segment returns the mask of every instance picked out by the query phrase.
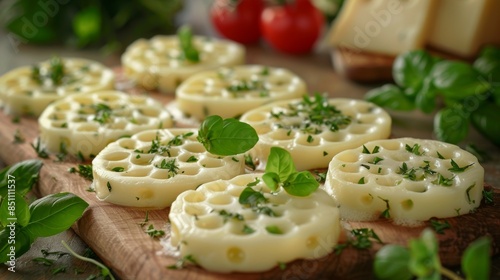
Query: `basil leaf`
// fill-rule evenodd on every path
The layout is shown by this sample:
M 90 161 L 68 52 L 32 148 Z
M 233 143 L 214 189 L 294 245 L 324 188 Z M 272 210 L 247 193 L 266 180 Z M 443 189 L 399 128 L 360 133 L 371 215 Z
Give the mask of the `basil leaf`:
M 23 196 L 30 191 L 33 185 L 38 179 L 38 175 L 41 168 L 43 164 L 43 162 L 37 159 L 31 159 L 33 160 L 28 160 L 17 163 L 9 167 L 4 168 L 0 173 L 0 185 L 1 193 L 4 194 L 3 188 L 7 188 L 7 186 L 13 184 L 7 184 L 9 180 L 14 180 L 15 192 Z
M 498 115 L 500 111 L 500 105 L 493 103 L 485 102 L 478 107 L 478 109 L 471 113 L 470 120 L 473 125 L 480 133 L 491 141 L 496 145 L 500 147 L 500 123 L 498 120 Z
M 31 215 L 30 221 L 25 228 L 33 237 L 44 237 L 54 235 L 70 228 L 73 223 L 81 217 L 85 209 L 88 207 L 88 203 L 79 197 L 71 193 L 59 193 L 46 196 L 35 201 L 31 204 L 29 208 Z
M 410 258 L 410 253 L 408 249 L 402 246 L 393 244 L 388 245 L 384 246 L 376 253 L 374 261 L 374 272 L 377 278 L 381 280 L 401 280 L 412 279 L 412 275 L 408 267 L 408 263 Z
M 426 78 L 423 83 L 422 86 L 419 91 L 416 95 L 415 100 L 415 106 L 423 112 L 428 114 L 434 111 L 436 107 L 436 93 L 431 79 L 430 78 Z
M 420 86 L 424 79 L 430 72 L 434 63 L 433 57 L 427 52 L 423 50 L 417 50 L 413 51 L 406 52 L 398 56 L 394 61 L 392 71 L 394 80 L 396 84 L 402 87 L 416 88 Z
M 461 141 L 466 137 L 468 133 L 469 119 L 466 113 L 459 107 L 445 107 L 436 114 L 434 118 L 434 133 L 438 140 L 454 144 L 457 144 Z
M 265 172 L 268 173 L 274 172 L 274 173 L 278 174 L 280 182 L 285 182 L 292 173 L 296 172 L 296 168 L 294 164 L 293 159 L 289 152 L 283 148 L 277 147 L 271 147 L 269 156 L 268 157 Z
M 463 272 L 464 272 L 468 279 L 489 279 L 490 275 L 490 267 L 491 263 L 490 254 L 490 249 L 491 241 L 488 237 L 483 237 L 476 240 L 470 244 L 464 252 L 461 263 Z
M 434 85 L 438 91 L 442 93 L 446 97 L 462 99 L 472 95 L 484 93 L 491 88 L 490 84 L 484 81 L 481 75 L 468 63 L 457 61 L 441 61 L 435 65 L 431 73 Z
M 260 204 L 267 202 L 267 200 L 264 195 L 260 192 L 254 190 L 250 187 L 246 187 L 242 192 L 239 197 L 239 203 L 245 205 L 247 205 L 251 207 L 254 207 Z
M 312 174 L 308 171 L 303 171 L 301 172 L 296 172 L 291 174 L 287 180 L 287 183 L 283 185 L 283 186 L 287 193 L 291 194 L 291 195 L 304 197 L 309 195 L 316 190 L 319 186 L 319 184 Z
M 267 172 L 262 175 L 262 179 L 264 182 L 269 188 L 273 192 L 278 190 L 280 181 L 279 175 L 273 172 Z
M 178 36 L 180 44 L 181 49 L 183 53 L 183 57 L 187 60 L 193 62 L 199 62 L 200 60 L 199 54 L 198 50 L 194 47 L 193 42 L 191 29 L 187 26 L 183 26 L 179 28 L 178 32 Z
M 440 279 L 440 270 L 441 266 L 438 253 L 438 247 L 437 240 L 433 233 L 431 229 L 427 228 L 422 233 L 420 238 L 410 240 L 409 243 L 410 254 L 409 267 L 411 272 L 416 276 L 421 277 L 425 277 L 425 279 Z
M 16 258 L 20 256 L 26 252 L 31 248 L 31 244 L 34 242 L 35 238 L 34 238 L 18 224 L 14 224 L 0 231 L 0 263 L 11 261 Z M 12 233 L 15 239 L 9 238 Z M 14 250 L 11 250 L 11 247 L 14 247 Z M 15 255 L 14 258 L 11 254 Z
M 14 193 L 14 199 L 10 201 L 7 197 L 1 201 L 0 208 L 0 223 L 4 228 L 10 221 L 14 221 L 8 218 L 16 218 L 15 222 L 16 221 L 19 225 L 24 226 L 29 223 L 30 215 L 29 208 L 27 203 L 23 196 L 18 193 Z
M 254 128 L 248 124 L 239 121 L 233 118 L 223 119 L 219 116 L 208 116 L 201 125 L 198 135 L 198 141 L 203 144 L 207 151 L 213 154 L 223 156 L 234 155 L 243 153 L 251 149 L 258 142 L 258 136 Z
M 364 99 L 368 101 L 372 102 L 382 107 L 402 111 L 410 111 L 416 108 L 415 107 L 411 99 L 407 97 L 404 93 L 398 86 L 391 84 L 386 84 L 381 87 L 373 89 L 366 93 Z

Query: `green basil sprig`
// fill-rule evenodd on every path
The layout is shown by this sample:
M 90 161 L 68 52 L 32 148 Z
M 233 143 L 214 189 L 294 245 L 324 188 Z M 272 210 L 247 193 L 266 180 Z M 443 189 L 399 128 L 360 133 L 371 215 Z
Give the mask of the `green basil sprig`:
M 387 84 L 366 93 L 365 99 L 385 108 L 402 111 L 408 111 L 417 109 L 427 114 L 436 113 L 434 121 L 434 133 L 439 140 L 455 144 L 465 139 L 468 134 L 468 127 L 473 113 L 480 112 L 481 105 L 494 103 L 500 110 L 500 48 L 486 47 L 472 64 L 459 61 L 442 59 L 434 56 L 423 50 L 409 51 L 398 56 L 393 65 L 393 76 L 395 84 Z M 471 122 L 483 135 L 497 144 L 500 137 L 500 130 L 492 130 L 487 121 L 477 121 Z M 444 101 L 444 106 L 440 106 L 440 100 Z
M 308 196 L 318 188 L 319 184 L 312 174 L 308 171 L 303 171 L 299 172 L 297 171 L 290 153 L 284 149 L 279 147 L 272 147 L 269 154 L 265 170 L 265 172 L 262 177 L 263 180 L 272 191 L 278 191 L 280 187 L 283 187 L 286 192 L 292 195 L 299 196 Z
M 256 144 L 259 138 L 255 129 L 248 124 L 233 118 L 223 119 L 220 116 L 214 115 L 206 118 L 202 123 L 199 130 L 197 138 L 199 142 L 203 144 L 207 151 L 213 154 L 223 156 L 235 155 L 247 152 L 249 150 Z
M 178 33 L 177 33 L 180 44 L 181 50 L 182 50 L 183 58 L 189 61 L 194 62 L 198 62 L 200 61 L 200 57 L 199 52 L 196 48 L 193 43 L 193 37 L 191 29 L 187 26 L 183 26 L 178 29 Z

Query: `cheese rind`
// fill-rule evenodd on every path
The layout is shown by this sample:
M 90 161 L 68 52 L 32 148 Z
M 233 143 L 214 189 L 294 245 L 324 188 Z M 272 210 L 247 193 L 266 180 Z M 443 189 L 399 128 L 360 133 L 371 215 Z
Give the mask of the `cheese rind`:
M 390 55 L 397 55 L 406 51 L 423 48 L 431 25 L 436 4 L 440 1 L 428 0 L 351 0 L 345 2 L 337 18 L 333 23 L 332 27 L 328 36 L 328 42 L 335 47 L 345 47 L 365 52 L 371 52 Z
M 79 58 L 60 58 L 64 69 L 60 84 L 54 84 L 50 76 L 51 60 L 44 61 L 34 66 L 25 66 L 14 69 L 0 77 L 0 98 L 3 102 L 7 113 L 17 115 L 27 114 L 28 115 L 39 116 L 50 103 L 67 96 L 80 93 L 89 93 L 104 90 L 111 90 L 114 86 L 115 76 L 112 70 L 97 62 Z M 35 66 L 39 69 L 40 83 L 33 78 L 33 70 Z
M 325 190 L 319 189 L 307 197 L 298 197 L 290 195 L 282 189 L 273 195 L 261 179 L 261 174 L 244 174 L 229 180 L 219 180 L 204 184 L 196 190 L 188 191 L 181 194 L 172 205 L 169 216 L 171 224 L 171 245 L 179 248 L 181 257 L 190 256 L 202 267 L 210 271 L 223 272 L 257 272 L 269 270 L 281 263 L 285 263 L 298 259 L 315 259 L 329 254 L 337 243 L 341 230 L 338 210 Z M 262 192 L 269 202 L 264 205 L 271 208 L 277 215 L 272 217 L 256 211 L 239 203 L 239 196 L 248 184 L 255 182 L 259 180 L 251 189 Z
M 469 213 L 479 206 L 482 198 L 484 170 L 478 162 L 475 156 L 457 146 L 439 141 L 408 138 L 371 141 L 365 144 L 366 150 L 362 147 L 344 151 L 333 157 L 328 169 L 326 181 L 324 187 L 333 197 L 339 206 L 341 217 L 348 220 L 367 221 L 376 219 L 383 213 L 399 224 L 413 224 L 433 218 L 447 218 Z M 459 171 L 462 167 L 466 170 Z
M 123 138 L 111 143 L 99 153 L 92 162 L 94 179 L 92 185 L 98 198 L 104 201 L 125 206 L 156 208 L 164 208 L 170 206 L 179 194 L 187 190 L 192 190 L 204 183 L 220 179 L 229 179 L 243 173 L 245 169 L 243 155 L 220 157 L 208 153 L 201 143 L 196 140 L 197 134 L 196 130 L 172 128 L 173 129 L 148 130 L 140 132 L 129 138 Z
M 254 127 L 259 136 L 259 141 L 249 153 L 259 160 L 261 167 L 265 166 L 271 147 L 278 146 L 289 151 L 298 170 L 309 170 L 319 168 L 327 168 L 330 161 L 334 155 L 346 149 L 354 148 L 368 141 L 389 137 L 391 129 L 391 119 L 388 113 L 374 104 L 367 101 L 343 98 L 326 99 L 323 109 L 320 113 L 302 99 L 297 99 L 273 102 L 254 109 L 244 114 L 240 119 Z M 338 129 L 334 131 L 328 123 L 338 123 Z M 316 104 L 316 97 L 311 97 L 312 104 Z M 344 123 L 340 120 L 345 118 L 349 120 Z M 331 112 L 336 110 L 340 111 L 336 114 Z
M 134 96 L 118 91 L 101 91 L 88 94 L 87 93 L 70 95 L 49 105 L 39 117 L 40 139 L 41 143 L 49 152 L 56 153 L 62 152 L 62 145 L 69 154 L 77 155 L 88 159 L 96 155 L 109 143 L 121 137 L 129 136 L 140 131 L 162 127 L 166 128 L 174 126 L 172 117 L 162 104 L 151 98 L 144 96 Z
M 125 76 L 131 79 L 140 86 L 149 90 L 158 90 L 164 93 L 174 93 L 179 84 L 193 74 L 201 71 L 223 66 L 231 66 L 243 64 L 245 59 L 245 51 L 244 47 L 236 43 L 230 41 L 199 36 L 193 36 L 193 44 L 200 53 L 200 62 L 191 62 L 182 58 L 182 52 L 177 36 L 168 36 L 158 35 L 148 40 L 144 39 L 140 39 L 131 44 L 126 50 L 121 58 Z
M 179 109 L 185 114 L 193 117 L 200 121 L 210 115 L 218 115 L 224 118 L 237 117 L 250 110 L 273 101 L 298 98 L 307 93 L 307 88 L 305 82 L 299 77 L 290 71 L 282 68 L 278 68 L 259 65 L 243 65 L 245 66 L 227 67 L 223 67 L 198 73 L 192 76 L 186 80 L 177 88 L 175 101 Z

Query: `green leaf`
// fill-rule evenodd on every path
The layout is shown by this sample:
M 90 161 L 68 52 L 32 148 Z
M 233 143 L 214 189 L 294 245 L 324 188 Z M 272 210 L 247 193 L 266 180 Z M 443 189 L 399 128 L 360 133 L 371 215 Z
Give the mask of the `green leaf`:
M 15 164 L 9 167 L 4 168 L 0 173 L 0 193 L 5 195 L 3 188 L 7 188 L 10 185 L 14 186 L 17 193 L 23 196 L 30 191 L 33 185 L 38 179 L 39 172 L 43 164 L 43 162 L 37 159 L 33 159 L 31 160 L 26 160 Z M 8 185 L 8 180 L 15 180 L 14 184 L 9 184 Z
M 278 174 L 280 182 L 285 182 L 292 173 L 296 172 L 296 168 L 291 155 L 288 151 L 282 148 L 278 147 L 271 147 L 269 156 L 268 157 L 266 166 L 265 171 L 267 173 L 274 173 Z
M 31 246 L 35 239 L 19 225 L 15 223 L 15 226 L 8 227 L 0 231 L 0 263 L 2 263 L 13 260 L 11 255 L 13 255 L 17 258 L 29 250 Z M 11 236 L 15 236 L 15 238 L 10 238 Z M 14 247 L 14 250 L 11 248 Z M 14 262 L 15 265 L 15 258 Z
M 435 110 L 436 106 L 436 92 L 433 86 L 431 78 L 426 78 L 423 82 L 422 86 L 416 94 L 415 99 L 415 106 L 423 112 L 428 114 L 433 112 Z
M 273 172 L 267 172 L 262 175 L 262 179 L 267 186 L 268 186 L 270 190 L 274 192 L 278 190 L 280 181 L 279 175 Z
M 442 109 L 435 115 L 434 120 L 434 132 L 438 140 L 454 144 L 456 144 L 465 139 L 468 133 L 469 119 L 466 113 L 459 107 L 453 106 L 455 107 L 446 107 Z
M 390 244 L 384 246 L 376 253 L 374 261 L 374 273 L 377 279 L 386 280 L 399 280 L 412 279 L 412 275 L 409 269 L 408 264 L 410 257 L 410 253 L 408 249 L 404 247 L 399 245 Z
M 81 10 L 74 16 L 73 21 L 73 29 L 78 38 L 78 46 L 84 46 L 96 41 L 99 38 L 101 30 L 101 12 L 98 6 L 90 6 Z
M 193 44 L 192 33 L 191 29 L 187 26 L 183 26 L 181 27 L 180 27 L 177 34 L 179 39 L 180 45 L 183 53 L 183 57 L 187 60 L 192 62 L 196 62 L 200 61 L 200 57 L 198 51 Z
M 492 103 L 487 102 L 480 105 L 478 109 L 473 112 L 470 117 L 471 122 L 474 127 L 478 131 L 485 137 L 489 140 L 496 145 L 500 147 L 500 121 L 498 121 L 498 115 L 500 111 L 500 105 Z
M 491 266 L 490 251 L 491 241 L 488 237 L 483 237 L 476 240 L 469 245 L 463 254 L 461 263 L 463 271 L 469 280 L 485 280 L 490 279 L 490 264 Z
M 29 208 L 31 215 L 30 222 L 26 225 L 25 230 L 35 237 L 44 237 L 54 235 L 70 228 L 73 223 L 81 217 L 84 211 L 88 207 L 88 203 L 79 197 L 71 193 L 56 193 L 40 198 L 32 203 Z
M 12 200 L 8 197 L 2 200 L 0 206 L 0 222 L 2 226 L 6 226 L 9 222 L 9 221 L 14 221 L 8 218 L 15 218 L 15 220 L 19 225 L 24 226 L 29 222 L 30 216 L 29 208 L 24 196 L 14 192 L 14 200 Z
M 434 64 L 434 60 L 432 56 L 427 52 L 423 50 L 416 50 L 407 52 L 406 52 L 398 56 L 394 62 L 392 70 L 394 81 L 400 86 L 406 88 L 418 88 L 422 84 L 424 79 L 430 72 Z
M 287 180 L 287 183 L 283 185 L 283 186 L 287 193 L 291 194 L 291 195 L 304 197 L 309 195 L 315 191 L 319 186 L 319 184 L 312 174 L 308 171 L 303 171 L 301 172 L 296 172 L 291 174 Z
M 480 73 L 478 72 L 468 63 L 457 61 L 446 60 L 440 62 L 435 65 L 431 73 L 434 85 L 436 89 L 448 98 L 462 99 L 472 95 L 480 94 L 485 92 L 490 88 L 490 84 L 485 82 Z
M 251 207 L 255 207 L 259 205 L 267 202 L 267 200 L 264 195 L 260 192 L 254 190 L 250 187 L 246 187 L 242 192 L 239 197 L 239 203 L 245 205 L 247 205 Z
M 364 99 L 368 101 L 372 102 L 382 107 L 394 110 L 405 111 L 410 111 L 416 108 L 411 99 L 397 86 L 392 84 L 386 84 L 381 87 L 373 89 L 366 93 Z
M 424 279 L 430 279 L 441 280 L 440 273 L 441 266 L 438 253 L 438 245 L 437 240 L 432 230 L 426 227 L 419 238 L 413 239 L 409 241 L 410 256 L 409 267 L 411 272 L 415 275 Z
M 248 151 L 258 142 L 258 136 L 254 128 L 248 124 L 237 120 L 233 118 L 223 119 L 219 116 L 215 115 L 206 118 L 201 125 L 198 134 L 198 141 L 203 144 L 207 151 L 215 155 L 226 156 L 240 154 Z

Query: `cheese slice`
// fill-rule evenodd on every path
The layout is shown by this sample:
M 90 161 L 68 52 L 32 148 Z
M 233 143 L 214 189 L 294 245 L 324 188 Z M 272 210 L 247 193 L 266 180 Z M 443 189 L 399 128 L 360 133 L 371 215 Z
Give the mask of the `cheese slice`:
M 341 218 L 349 220 L 362 221 L 374 220 L 382 216 L 390 218 L 397 224 L 410 225 L 434 218 L 447 218 L 469 213 L 479 206 L 482 198 L 484 170 L 475 156 L 457 146 L 439 141 L 408 138 L 400 138 L 372 141 L 367 143 L 363 146 L 344 151 L 334 156 L 329 166 L 324 187 L 334 198 L 340 209 Z
M 138 133 L 129 138 L 123 138 L 111 143 L 97 155 L 92 162 L 94 179 L 92 185 L 98 198 L 104 201 L 120 205 L 137 207 L 158 208 L 169 207 L 179 194 L 187 190 L 193 190 L 204 183 L 220 179 L 229 179 L 244 173 L 245 167 L 243 155 L 220 157 L 208 153 L 201 143 L 196 140 L 197 132 L 193 129 L 164 129 L 160 130 L 149 130 Z
M 70 95 L 49 105 L 38 119 L 39 124 L 41 145 L 53 153 L 66 152 L 86 159 L 94 157 L 109 143 L 121 137 L 126 137 L 143 130 L 173 127 L 173 118 L 162 104 L 151 98 L 144 96 L 134 96 L 118 91 L 101 91 L 88 94 L 87 93 Z
M 51 60 L 47 60 L 33 66 L 25 66 L 14 69 L 0 77 L 0 98 L 4 103 L 4 108 L 7 113 L 17 115 L 25 115 L 39 116 L 50 103 L 69 95 L 80 93 L 89 93 L 102 90 L 113 89 L 115 78 L 114 74 L 112 70 L 97 62 L 89 60 L 77 58 L 54 58 Z M 62 66 L 62 74 L 56 74 L 56 82 L 51 78 L 54 71 L 60 71 L 52 68 L 54 64 Z
M 229 180 L 219 180 L 204 184 L 195 190 L 187 191 L 179 195 L 170 208 L 169 219 L 171 226 L 170 247 L 178 247 L 181 259 L 190 256 L 199 265 L 207 270 L 219 272 L 257 272 L 269 270 L 281 263 L 287 263 L 297 259 L 316 259 L 331 253 L 338 240 L 341 229 L 338 210 L 331 198 L 324 190 L 319 189 L 307 197 L 299 197 L 290 195 L 281 188 L 277 193 L 271 193 L 259 174 L 244 174 Z M 263 195 L 267 201 L 252 208 L 239 202 L 239 196 L 247 186 Z M 265 209 L 269 211 L 263 211 L 258 209 Z
M 204 37 L 202 36 L 193 36 L 193 44 L 200 53 L 200 62 L 191 62 L 183 59 L 179 41 L 177 36 L 170 36 L 158 35 L 148 40 L 144 39 L 139 39 L 130 45 L 123 54 L 121 58 L 125 76 L 133 80 L 138 85 L 148 90 L 158 90 L 164 93 L 168 93 L 173 94 L 178 85 L 187 78 L 195 73 L 206 70 L 222 66 L 231 66 L 243 64 L 245 59 L 245 51 L 244 47 L 231 41 Z
M 423 48 L 427 38 L 430 25 L 431 25 L 435 6 L 439 1 L 431 0 L 348 0 L 344 4 L 328 35 L 328 42 L 335 47 L 344 47 L 358 51 L 369 52 L 391 55 L 397 55 L 406 51 Z
M 498 29 L 500 25 L 500 1 L 496 0 L 439 0 L 438 3 L 438 9 L 428 39 L 428 44 L 433 47 L 455 54 L 465 57 L 471 57 L 477 54 L 482 46 L 488 44 L 493 44 L 500 45 L 500 33 Z
M 224 67 L 201 72 L 192 76 L 185 81 L 177 88 L 175 100 L 176 106 L 186 115 L 191 116 L 200 121 L 210 115 L 218 115 L 224 118 L 237 117 L 250 110 L 270 102 L 278 100 L 299 98 L 308 92 L 305 82 L 299 77 L 290 71 L 282 68 L 278 68 L 259 65 L 243 65 L 245 66 L 228 67 Z
M 374 104 L 367 101 L 343 98 L 310 97 L 306 96 L 302 99 L 297 99 L 273 102 L 254 109 L 244 114 L 240 120 L 249 123 L 257 132 L 259 136 L 259 142 L 250 150 L 250 154 L 260 162 L 259 168 L 264 168 L 272 146 L 278 146 L 289 151 L 298 170 L 309 170 L 319 168 L 327 168 L 330 161 L 334 155 L 346 149 L 354 148 L 370 140 L 383 139 L 389 137 L 391 129 L 391 118 L 387 112 Z

